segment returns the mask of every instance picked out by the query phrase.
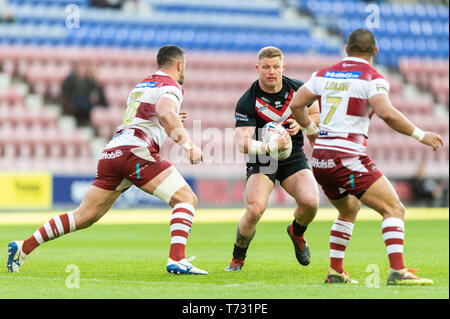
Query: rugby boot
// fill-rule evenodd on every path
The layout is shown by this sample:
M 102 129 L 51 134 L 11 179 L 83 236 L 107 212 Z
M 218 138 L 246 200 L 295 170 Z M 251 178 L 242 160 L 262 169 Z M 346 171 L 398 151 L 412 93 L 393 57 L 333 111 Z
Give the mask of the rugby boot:
M 414 273 L 418 271 L 415 269 L 409 269 L 405 268 L 401 270 L 396 270 L 390 269 L 390 272 L 387 281 L 387 285 L 432 285 L 433 281 L 429 279 L 421 278 L 417 276 Z
M 327 277 L 326 278 L 324 283 L 347 283 L 356 284 L 359 282 L 358 281 L 351 279 L 348 273 L 344 271 L 343 273 L 338 273 L 338 272 L 331 268 L 329 268 Z
M 291 239 L 293 243 L 296 257 L 299 263 L 304 266 L 308 265 L 310 262 L 310 254 L 309 247 L 307 243 L 304 238 L 304 235 L 299 236 L 295 236 L 293 233 L 293 228 L 292 224 L 287 227 L 287 232 Z
M 245 260 L 238 259 L 236 258 L 232 258 L 232 262 L 225 268 L 225 271 L 241 271 L 244 265 L 245 261 Z

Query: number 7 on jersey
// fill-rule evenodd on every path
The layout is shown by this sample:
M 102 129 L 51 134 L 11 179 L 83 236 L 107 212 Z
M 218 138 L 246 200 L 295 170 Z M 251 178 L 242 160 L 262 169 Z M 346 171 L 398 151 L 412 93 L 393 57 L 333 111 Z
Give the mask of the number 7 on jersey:
M 342 97 L 335 97 L 329 96 L 328 98 L 327 96 L 326 102 L 332 104 L 332 106 L 325 119 L 323 124 L 328 124 L 340 103 L 342 99 Z

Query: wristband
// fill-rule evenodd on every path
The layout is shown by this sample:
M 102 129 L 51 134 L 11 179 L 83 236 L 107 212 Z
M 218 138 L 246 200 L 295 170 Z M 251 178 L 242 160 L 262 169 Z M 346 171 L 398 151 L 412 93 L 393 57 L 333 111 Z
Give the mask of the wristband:
M 305 126 L 305 131 L 307 135 L 313 135 L 317 133 L 318 131 L 316 126 L 314 122 L 312 120 L 311 122 L 306 128 Z
M 192 150 L 194 146 L 192 142 L 190 141 L 188 142 L 187 142 L 182 145 L 183 149 L 184 149 L 189 152 L 191 150 Z
M 425 134 L 426 133 L 419 128 L 418 127 L 414 127 L 414 130 L 412 134 L 411 133 L 411 137 L 415 138 L 416 139 L 420 142 L 424 138 Z
M 248 150 L 248 154 L 256 155 L 262 153 L 262 146 L 263 142 L 254 140 L 253 139 L 250 143 Z

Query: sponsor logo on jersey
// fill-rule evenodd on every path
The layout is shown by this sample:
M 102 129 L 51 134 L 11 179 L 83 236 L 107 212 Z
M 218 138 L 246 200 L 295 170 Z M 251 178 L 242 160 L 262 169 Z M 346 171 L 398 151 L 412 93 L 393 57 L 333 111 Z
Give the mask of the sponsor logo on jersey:
M 354 71 L 350 72 L 329 71 L 328 71 L 326 71 L 323 77 L 327 78 L 344 79 L 356 79 L 360 78 L 361 74 L 361 72 Z
M 122 151 L 120 150 L 114 150 L 116 151 L 107 152 L 103 152 L 101 158 L 102 159 L 114 159 L 119 157 L 123 155 Z
M 323 131 L 319 130 L 318 133 L 319 136 L 327 136 L 328 134 L 328 132 L 327 131 Z
M 235 112 L 235 119 L 238 121 L 244 122 L 248 122 L 249 120 L 248 116 L 244 114 L 237 112 Z
M 336 167 L 336 165 L 333 159 L 324 160 L 324 159 L 319 160 L 319 159 L 313 157 L 311 161 L 311 166 L 316 168 L 327 169 Z
M 123 134 L 123 132 L 120 132 L 116 134 L 111 138 L 113 139 L 117 138 Z
M 157 81 L 153 81 L 151 82 L 142 82 L 137 85 L 136 88 L 154 88 L 158 83 Z

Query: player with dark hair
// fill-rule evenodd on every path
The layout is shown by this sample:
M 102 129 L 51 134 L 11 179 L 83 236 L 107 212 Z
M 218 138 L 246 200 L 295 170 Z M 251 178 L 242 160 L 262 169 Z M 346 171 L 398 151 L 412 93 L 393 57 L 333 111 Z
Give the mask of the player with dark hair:
M 325 283 L 356 283 L 344 270 L 343 265 L 344 253 L 351 237 L 356 218 L 361 202 L 379 213 L 383 219 L 381 226 L 390 266 L 390 271 L 387 284 L 398 285 L 432 284 L 432 280 L 415 276 L 414 271 L 406 268 L 403 259 L 404 233 L 404 219 L 405 209 L 394 189 L 388 180 L 368 157 L 366 151 L 369 125 L 371 116 L 375 114 L 396 131 L 414 138 L 436 151 L 443 143 L 442 138 L 433 132 L 424 132 L 413 124 L 391 104 L 389 97 L 389 83 L 373 66 L 373 57 L 379 52 L 372 32 L 365 29 L 356 29 L 349 36 L 345 49 L 348 56 L 343 61 L 313 73 L 311 77 L 294 96 L 290 105 L 294 117 L 300 125 L 304 126 L 308 137 L 315 140 L 312 157 L 312 164 L 314 175 L 326 195 L 339 213 L 330 231 L 330 265 Z M 319 128 L 309 119 L 307 106 L 318 99 L 321 107 Z
M 98 163 L 96 178 L 77 209 L 52 218 L 24 241 L 13 241 L 9 243 L 8 272 L 18 272 L 27 256 L 36 248 L 43 243 L 66 234 L 89 227 L 101 218 L 108 211 L 119 196 L 134 184 L 144 191 L 161 199 L 173 208 L 170 224 L 171 240 L 167 272 L 179 274 L 207 274 L 207 272 L 193 266 L 185 257 L 185 247 L 191 228 L 197 203 L 197 197 L 185 180 L 171 164 L 160 157 L 160 147 L 167 136 L 183 147 L 192 165 L 202 161 L 202 150 L 193 144 L 184 128 L 182 122 L 184 118 L 179 114 L 183 96 L 183 84 L 186 61 L 184 51 L 177 46 L 169 45 L 159 49 L 157 60 L 157 71 L 138 84 L 130 93 L 122 122 L 115 134 L 106 146 Z
M 259 51 L 256 67 L 258 78 L 239 100 L 236 107 L 235 116 L 236 120 L 235 137 L 236 144 L 242 152 L 249 154 L 249 159 L 247 165 L 247 181 L 245 194 L 246 210 L 238 223 L 231 264 L 224 270 L 231 271 L 238 271 L 242 269 L 249 245 L 255 234 L 257 224 L 267 207 L 269 196 L 275 185 L 277 179 L 281 185 L 297 202 L 292 224 L 288 226 L 287 231 L 294 245 L 296 257 L 300 264 L 307 266 L 310 262 L 310 252 L 304 237 L 304 233 L 317 212 L 319 200 L 319 194 L 318 187 L 309 166 L 302 148 L 303 144 L 303 135 L 297 122 L 293 119 L 288 105 L 295 91 L 304 83 L 284 76 L 283 72 L 286 66 L 283 61 L 283 53 L 276 47 L 265 47 Z M 282 124 L 288 130 L 273 143 L 267 143 L 261 140 L 261 130 L 267 122 L 274 122 Z M 285 148 L 289 141 L 289 134 L 292 138 L 292 152 L 286 160 L 271 160 L 268 154 Z M 312 118 L 318 122 L 318 104 L 310 107 L 309 112 Z

